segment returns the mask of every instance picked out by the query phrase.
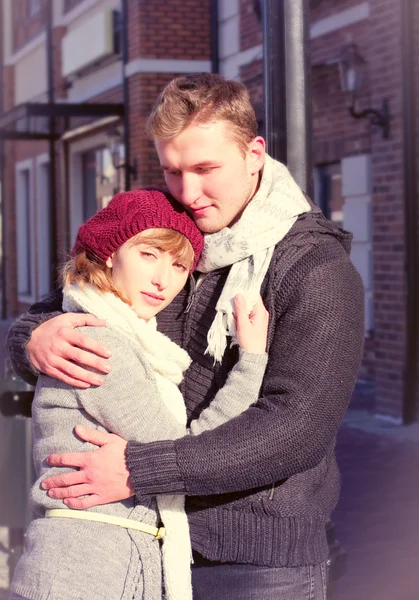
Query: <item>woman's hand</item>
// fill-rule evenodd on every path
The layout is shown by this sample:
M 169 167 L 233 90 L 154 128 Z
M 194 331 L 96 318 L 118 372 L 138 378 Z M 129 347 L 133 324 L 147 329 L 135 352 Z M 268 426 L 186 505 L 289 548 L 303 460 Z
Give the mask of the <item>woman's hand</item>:
M 69 385 L 80 388 L 87 388 L 93 385 L 101 385 L 103 378 L 96 373 L 87 370 L 77 365 L 85 365 L 107 374 L 110 370 L 108 362 L 99 357 L 109 358 L 111 354 L 107 348 L 95 340 L 77 331 L 76 327 L 87 326 L 104 326 L 106 322 L 89 314 L 79 313 L 64 313 L 43 323 L 33 330 L 31 337 L 27 345 L 28 356 L 33 366 L 39 371 L 49 376 L 60 380 Z
M 234 299 L 235 311 L 235 319 L 237 334 L 237 339 L 241 348 L 250 353 L 257 354 L 262 354 L 266 352 L 267 339 L 269 319 L 269 314 L 264 305 L 260 295 L 249 315 L 247 309 L 246 302 L 242 294 L 237 294 Z

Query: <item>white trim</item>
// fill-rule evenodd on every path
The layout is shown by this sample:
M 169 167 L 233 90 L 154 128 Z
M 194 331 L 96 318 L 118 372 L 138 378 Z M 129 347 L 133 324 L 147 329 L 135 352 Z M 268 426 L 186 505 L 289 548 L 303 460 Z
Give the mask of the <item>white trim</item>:
M 310 34 L 311 40 L 321 36 L 338 30 L 366 19 L 370 16 L 370 11 L 369 2 L 363 2 L 353 7 L 334 14 L 328 17 L 320 19 L 312 24 L 310 30 Z
M 129 62 L 126 66 L 126 76 L 128 77 L 140 73 L 184 73 L 207 72 L 211 71 L 211 61 L 188 60 L 170 59 L 143 59 L 139 58 Z
M 122 65 L 120 60 L 119 60 L 104 68 L 84 77 L 75 80 L 72 88 L 70 88 L 67 101 L 70 102 L 83 102 L 106 92 L 120 85 L 123 83 L 122 72 Z M 117 73 L 111 73 L 115 68 L 119 69 Z
M 81 136 L 85 136 L 96 132 L 100 128 L 117 123 L 121 123 L 121 117 L 115 116 L 110 116 L 96 121 L 83 126 L 78 127 L 72 130 L 68 131 L 61 136 L 61 140 L 65 141 L 69 141 Z
M 403 425 L 403 421 L 401 417 L 391 417 L 393 416 L 377 413 L 374 416 L 375 419 L 382 422 L 392 424 L 396 426 Z
M 3 0 L 2 11 L 3 9 L 3 40 L 0 41 L 3 45 L 3 56 L 4 64 L 6 65 L 9 58 L 13 53 L 13 38 L 12 34 L 13 30 L 12 25 L 12 15 L 11 0 Z
M 98 4 L 99 0 L 86 0 L 80 4 L 76 6 L 66 14 L 62 13 L 61 18 L 56 21 L 55 25 L 60 26 L 66 26 L 73 21 L 81 16 L 97 4 Z M 64 11 L 64 5 L 62 10 Z
M 240 67 L 251 63 L 256 60 L 259 60 L 263 58 L 263 45 L 258 45 L 241 52 L 233 56 L 226 57 L 220 65 L 220 72 L 225 78 L 230 79 L 238 78 L 239 76 Z
M 239 17 L 240 5 L 238 0 L 218 0 L 218 19 L 220 24 L 232 18 Z
M 33 158 L 15 163 L 15 174 L 16 192 L 15 196 L 16 208 L 16 246 L 17 268 L 17 289 L 18 301 L 31 304 L 35 301 L 35 253 L 33 229 L 34 219 L 34 187 L 33 183 L 34 169 L 34 163 Z M 25 294 L 19 293 L 19 263 L 24 260 L 24 267 L 29 268 L 30 286 L 30 294 Z M 29 171 L 28 192 L 29 215 L 23 215 L 22 211 L 26 210 L 26 198 L 22 198 L 22 192 L 20 174 L 25 171 Z M 29 240 L 27 240 L 21 216 L 28 220 L 28 227 L 30 235 Z M 26 261 L 29 254 L 29 263 L 27 266 Z M 25 202 L 22 207 L 22 200 Z
M 15 64 L 21 60 L 25 57 L 30 54 L 40 46 L 46 43 L 46 34 L 47 33 L 43 32 L 20 49 L 9 57 L 5 59 L 5 65 L 11 65 Z
M 49 153 L 44 153 L 36 156 L 36 194 L 37 192 L 36 207 L 37 254 L 36 258 L 37 268 L 37 286 L 36 295 L 38 299 L 45 297 L 52 290 L 50 267 L 50 249 L 51 241 L 50 218 L 50 209 L 49 180 L 45 182 L 44 178 L 43 167 L 50 164 Z

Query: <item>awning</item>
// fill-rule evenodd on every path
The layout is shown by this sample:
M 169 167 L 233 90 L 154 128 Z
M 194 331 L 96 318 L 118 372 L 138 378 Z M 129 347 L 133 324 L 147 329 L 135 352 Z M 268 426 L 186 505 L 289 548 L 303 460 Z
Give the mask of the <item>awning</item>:
M 66 131 L 101 118 L 111 116 L 124 117 L 124 105 L 117 103 L 113 104 L 107 103 L 74 103 L 56 102 L 54 103 L 26 103 L 16 106 L 8 112 L 0 116 L 0 139 L 7 140 L 44 140 L 59 139 Z M 55 118 L 54 133 L 50 133 L 50 118 Z

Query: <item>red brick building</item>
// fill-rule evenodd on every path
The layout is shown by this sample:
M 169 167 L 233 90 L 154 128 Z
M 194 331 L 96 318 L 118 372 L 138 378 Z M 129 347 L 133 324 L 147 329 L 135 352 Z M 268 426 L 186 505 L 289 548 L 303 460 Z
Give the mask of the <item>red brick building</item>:
M 240 78 L 248 86 L 259 120 L 263 123 L 263 52 L 260 4 L 257 0 L 69 0 L 54 0 L 52 20 L 52 76 L 55 101 L 69 106 L 91 104 L 114 105 L 114 109 L 97 117 L 57 119 L 55 151 L 56 195 L 55 214 L 48 202 L 50 148 L 47 140 L 6 140 L 2 190 L 3 246 L 3 318 L 18 314 L 52 287 L 50 263 L 51 243 L 60 259 L 68 251 L 81 222 L 106 203 L 111 195 L 124 185 L 123 165 L 129 162 L 132 187 L 162 183 L 153 147 L 144 134 L 144 123 L 159 90 L 174 74 L 217 69 L 228 78 Z M 419 69 L 418 50 L 410 41 L 419 26 L 419 6 L 412 0 L 310 0 L 314 135 L 313 141 L 315 197 L 329 217 L 354 233 L 352 259 L 365 282 L 366 338 L 360 388 L 373 402 L 376 414 L 404 423 L 416 418 L 417 348 L 418 320 L 414 292 L 417 288 L 416 194 L 417 179 L 415 81 L 413 69 Z M 1 0 L 3 31 L 3 118 L 20 105 L 48 101 L 48 43 L 44 0 Z M 372 108 L 381 111 L 384 99 L 388 102 L 390 117 L 389 137 L 383 137 L 383 127 L 371 124 L 370 117 L 355 119 L 348 110 L 340 78 L 341 58 L 350 44 L 363 59 L 364 78 L 354 110 Z M 14 122 L 7 127 L 16 131 L 47 131 L 44 116 Z M 127 47 L 121 46 L 121 5 L 126 4 Z M 122 135 L 113 145 L 119 156 L 112 161 L 108 135 L 116 130 Z M 55 228 L 48 222 L 52 213 L 56 222 Z

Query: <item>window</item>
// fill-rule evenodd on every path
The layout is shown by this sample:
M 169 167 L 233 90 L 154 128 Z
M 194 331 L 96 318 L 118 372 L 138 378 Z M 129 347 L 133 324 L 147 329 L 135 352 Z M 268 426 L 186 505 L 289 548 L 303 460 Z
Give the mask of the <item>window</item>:
M 315 201 L 320 207 L 327 218 L 339 227 L 343 227 L 343 220 L 344 198 L 342 194 L 342 188 L 341 163 L 334 163 L 318 167 L 315 174 Z
M 34 266 L 33 262 L 34 252 L 34 234 L 32 225 L 33 221 L 32 208 L 32 198 L 33 194 L 32 181 L 32 161 L 24 161 L 16 165 L 16 217 L 17 267 L 18 299 L 23 302 L 32 302 L 34 299 Z
M 111 154 L 108 148 L 99 148 L 86 151 L 82 155 L 82 175 L 83 221 L 85 221 L 108 204 L 114 194 L 124 189 L 123 184 L 123 174 L 120 169 L 116 170 L 113 165 Z M 121 163 L 123 162 L 123 146 L 121 145 L 120 149 Z
M 51 222 L 50 197 L 49 193 L 50 185 L 49 178 L 50 174 L 49 163 L 49 156 L 45 154 L 37 157 L 37 201 L 36 205 L 37 215 L 37 272 L 38 286 L 37 295 L 38 299 L 45 297 L 52 290 L 51 279 Z
M 28 0 L 29 4 L 28 11 L 30 17 L 37 15 L 40 12 L 41 8 L 41 0 Z

